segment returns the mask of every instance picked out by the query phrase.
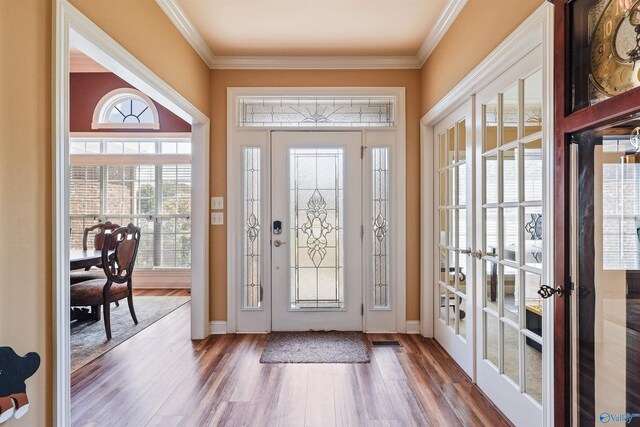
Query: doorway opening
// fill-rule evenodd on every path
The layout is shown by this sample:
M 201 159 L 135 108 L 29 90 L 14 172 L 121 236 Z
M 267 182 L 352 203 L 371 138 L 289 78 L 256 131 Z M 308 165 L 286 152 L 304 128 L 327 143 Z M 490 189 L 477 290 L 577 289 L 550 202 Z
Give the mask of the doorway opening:
M 72 47 L 70 61 L 70 88 L 69 189 L 71 316 L 71 372 L 75 371 L 189 301 L 191 284 L 191 146 L 191 125 L 89 58 L 80 50 Z M 108 234 L 131 223 L 141 231 L 131 282 L 131 310 L 124 304 L 91 304 L 83 296 L 107 286 L 103 264 L 97 256 L 107 243 Z M 105 340 L 105 333 L 112 336 Z
M 553 315 L 554 303 L 536 292 L 553 277 L 553 227 L 543 226 L 543 218 L 553 218 L 553 147 L 551 135 L 553 127 L 551 41 L 553 8 L 544 4 L 486 58 L 422 119 L 424 189 L 427 193 L 423 218 L 425 224 L 424 247 L 428 248 L 423 286 L 423 325 L 496 405 L 517 425 L 552 425 L 553 405 Z
M 228 332 L 268 332 L 272 330 L 361 330 L 369 332 L 402 332 L 406 331 L 405 296 L 404 145 L 404 88 L 234 88 L 229 90 L 228 107 L 228 276 Z
M 183 180 L 177 178 L 184 169 L 176 157 L 162 162 L 141 161 L 152 144 L 136 136 L 126 147 L 131 148 L 136 145 L 138 153 L 126 152 L 124 140 L 114 140 L 107 125 L 103 132 L 110 133 L 99 142 L 93 139 L 96 135 L 71 134 L 71 95 L 70 62 L 71 46 L 128 84 L 140 91 L 129 98 L 129 112 L 121 108 L 123 122 L 136 121 L 138 130 L 157 131 L 157 109 L 165 109 L 191 127 L 189 146 L 194 157 L 190 167 L 190 197 L 169 197 L 175 206 L 181 206 L 180 199 L 189 199 L 191 211 L 189 216 L 191 241 L 188 250 L 173 250 L 174 262 L 181 254 L 190 258 L 191 274 L 185 281 L 190 284 L 194 303 L 191 309 L 191 338 L 200 340 L 209 334 L 208 309 L 208 199 L 209 119 L 66 1 L 59 0 L 56 12 L 54 156 L 54 238 L 55 330 L 56 364 L 55 368 L 56 424 L 68 426 L 70 418 L 70 346 L 71 296 L 70 287 L 71 245 L 77 243 L 78 231 L 72 228 L 72 214 L 76 216 L 74 223 L 79 221 L 80 212 L 71 212 L 70 197 L 72 188 L 83 180 L 73 182 L 72 174 L 82 175 L 83 171 L 87 173 L 91 162 L 100 169 L 100 177 L 95 181 L 106 191 L 94 191 L 107 200 L 139 207 L 144 204 L 139 197 L 124 197 L 127 188 L 140 190 L 145 183 L 139 179 L 141 169 L 148 169 L 149 163 L 162 169 L 161 176 L 169 174 L 172 164 L 174 175 L 173 189 L 186 188 Z M 142 219 L 130 211 L 113 220 L 129 222 L 139 226 Z M 75 160 L 92 156 L 110 160 L 96 165 L 95 161 L 71 163 L 72 149 Z M 91 221 L 97 224 L 116 214 L 108 210 L 99 212 Z M 104 111 L 120 105 L 119 93 L 111 93 L 112 97 L 104 106 Z M 99 116 L 92 119 L 92 125 L 109 120 L 109 115 Z M 153 221 L 171 222 L 157 213 Z M 135 110 L 144 102 L 151 110 Z M 120 189 L 119 196 L 109 190 L 109 186 Z M 79 151 L 90 150 L 99 147 L 97 152 L 83 154 Z M 123 163 L 113 164 L 127 156 L 133 156 Z M 172 233 L 175 242 L 180 240 L 179 233 Z M 158 141 L 154 147 L 160 147 L 162 155 L 162 141 Z M 187 218 L 171 218 L 176 223 Z M 119 147 L 121 152 L 108 152 Z M 177 151 L 179 141 L 173 141 Z M 157 233 L 145 233 L 149 238 Z M 93 236 L 87 236 L 91 246 Z

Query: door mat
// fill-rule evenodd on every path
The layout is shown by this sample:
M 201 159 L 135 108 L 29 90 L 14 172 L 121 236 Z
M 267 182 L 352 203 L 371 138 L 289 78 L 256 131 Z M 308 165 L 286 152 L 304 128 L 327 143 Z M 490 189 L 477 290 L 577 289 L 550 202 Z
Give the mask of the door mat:
M 349 332 L 331 331 L 325 332 L 312 331 L 308 332 L 277 332 L 271 333 L 267 344 L 260 359 L 260 363 L 369 363 L 370 359 L 365 342 L 365 335 L 360 332 Z

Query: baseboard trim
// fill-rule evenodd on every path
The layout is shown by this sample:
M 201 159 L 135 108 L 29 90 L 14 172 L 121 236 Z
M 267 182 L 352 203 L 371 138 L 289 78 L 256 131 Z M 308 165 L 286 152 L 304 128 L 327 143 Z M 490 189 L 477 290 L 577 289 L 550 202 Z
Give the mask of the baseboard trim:
M 406 334 L 420 334 L 420 321 L 418 320 L 408 320 L 410 321 L 406 321 Z
M 225 321 L 211 321 L 210 324 L 210 334 L 213 335 L 218 335 L 227 334 L 227 322 Z
M 227 321 L 210 321 L 210 335 L 216 335 L 227 334 Z M 411 320 L 406 322 L 406 334 L 420 334 L 420 320 Z M 365 333 L 395 333 L 391 331 L 382 332 L 373 331 L 368 331 Z M 261 332 L 250 332 L 253 333 L 269 333 L 263 331 Z
M 160 270 L 151 271 L 149 270 L 140 270 L 133 273 L 133 283 L 135 288 L 151 288 L 174 289 L 178 289 L 191 288 L 192 280 L 190 270 L 181 271 L 171 270 L 164 271 Z

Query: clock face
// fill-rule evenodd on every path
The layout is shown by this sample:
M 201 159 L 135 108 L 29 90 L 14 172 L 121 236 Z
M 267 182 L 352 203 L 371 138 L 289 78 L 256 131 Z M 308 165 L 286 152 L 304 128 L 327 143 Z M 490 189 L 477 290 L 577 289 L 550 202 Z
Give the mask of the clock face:
M 591 72 L 590 79 L 597 90 L 606 95 L 614 96 L 627 91 L 640 85 L 640 0 L 605 0 L 596 11 L 596 21 L 591 38 Z

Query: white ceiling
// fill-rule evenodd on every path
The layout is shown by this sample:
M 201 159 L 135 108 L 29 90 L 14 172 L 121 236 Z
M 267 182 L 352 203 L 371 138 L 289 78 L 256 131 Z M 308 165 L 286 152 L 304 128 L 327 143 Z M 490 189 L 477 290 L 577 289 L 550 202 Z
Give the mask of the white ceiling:
M 227 0 L 155 0 L 211 68 L 232 68 L 240 63 L 237 59 L 253 58 L 264 63 L 265 58 L 315 58 L 320 60 L 337 57 L 357 59 L 376 58 L 378 64 L 369 62 L 371 66 L 382 65 L 386 68 L 419 68 L 455 19 L 467 0 Z
M 394 56 L 415 55 L 437 20 L 447 0 L 266 0 L 176 0 L 179 5 L 215 55 L 230 56 Z

